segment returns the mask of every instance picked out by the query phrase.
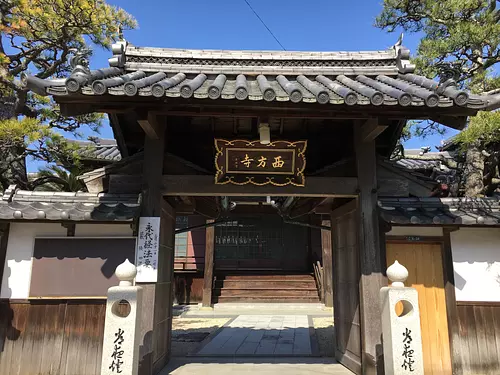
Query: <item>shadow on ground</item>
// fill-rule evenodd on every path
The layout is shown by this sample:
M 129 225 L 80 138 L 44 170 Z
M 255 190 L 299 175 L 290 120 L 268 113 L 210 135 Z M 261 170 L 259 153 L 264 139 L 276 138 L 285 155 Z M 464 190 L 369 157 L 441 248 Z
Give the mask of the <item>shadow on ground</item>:
M 335 349 L 334 329 L 333 324 L 331 326 L 315 328 L 315 333 L 316 339 L 318 343 L 319 355 L 322 357 L 334 357 Z
M 213 323 L 207 323 L 206 319 L 180 319 L 174 321 L 172 332 L 172 351 L 171 355 L 174 357 L 183 357 L 195 353 L 200 349 L 204 342 L 210 335 L 215 333 L 228 319 L 215 319 Z

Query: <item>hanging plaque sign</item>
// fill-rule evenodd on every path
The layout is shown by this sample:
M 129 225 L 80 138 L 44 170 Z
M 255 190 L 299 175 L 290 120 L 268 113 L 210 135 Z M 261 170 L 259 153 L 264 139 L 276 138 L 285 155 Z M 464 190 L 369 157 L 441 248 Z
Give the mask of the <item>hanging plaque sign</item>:
M 136 265 L 137 269 L 136 282 L 157 282 L 158 258 L 159 244 L 160 222 L 160 217 L 140 217 L 139 221 L 138 236 L 136 244 Z
M 307 141 L 290 142 L 286 141 L 277 141 L 262 145 L 259 141 L 229 140 L 215 139 L 216 154 L 215 161 L 216 171 L 215 184 L 230 184 L 242 185 L 246 184 L 263 185 L 270 184 L 278 186 L 291 185 L 305 187 L 305 180 L 304 171 L 306 164 L 305 152 L 307 147 Z

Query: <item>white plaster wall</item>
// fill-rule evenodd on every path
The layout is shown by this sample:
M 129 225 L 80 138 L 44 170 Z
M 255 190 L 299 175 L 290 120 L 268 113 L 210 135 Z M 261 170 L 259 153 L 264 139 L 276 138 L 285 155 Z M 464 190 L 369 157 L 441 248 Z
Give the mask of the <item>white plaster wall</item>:
M 442 236 L 443 232 L 441 227 L 418 227 L 414 226 L 402 227 L 393 226 L 390 232 L 386 233 L 387 236 Z
M 496 302 L 500 301 L 500 228 L 462 228 L 459 230 L 451 233 L 452 254 L 453 258 L 456 296 L 456 301 L 492 301 Z
M 67 229 L 62 227 L 60 223 L 11 223 L 9 233 L 6 258 L 2 283 L 0 294 L 0 298 L 23 299 L 27 299 L 29 295 L 31 272 L 33 250 L 35 237 L 41 237 L 66 236 Z
M 27 299 L 29 296 L 31 277 L 32 257 L 34 248 L 34 242 L 36 237 L 66 237 L 67 233 L 67 229 L 62 227 L 60 223 L 24 223 L 11 223 L 10 227 L 6 258 L 2 283 L 2 287 L 0 293 L 0 298 L 23 299 Z M 77 224 L 75 228 L 75 237 L 130 237 L 134 234 L 129 224 Z

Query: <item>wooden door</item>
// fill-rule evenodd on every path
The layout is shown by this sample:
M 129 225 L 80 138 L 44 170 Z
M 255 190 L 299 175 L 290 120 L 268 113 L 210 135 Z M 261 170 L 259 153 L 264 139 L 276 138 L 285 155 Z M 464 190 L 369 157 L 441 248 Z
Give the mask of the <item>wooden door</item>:
M 408 269 L 409 277 L 405 285 L 413 287 L 418 290 L 422 338 L 424 365 L 426 375 L 441 375 L 452 374 L 445 294 L 441 243 L 401 243 L 387 242 L 387 264 L 391 265 L 396 259 Z
M 358 232 L 358 217 L 357 210 L 340 217 L 331 217 L 333 246 L 332 250 L 333 266 L 334 325 L 336 342 L 335 355 L 337 360 L 356 374 L 361 374 L 361 336 L 359 294 L 360 270 Z

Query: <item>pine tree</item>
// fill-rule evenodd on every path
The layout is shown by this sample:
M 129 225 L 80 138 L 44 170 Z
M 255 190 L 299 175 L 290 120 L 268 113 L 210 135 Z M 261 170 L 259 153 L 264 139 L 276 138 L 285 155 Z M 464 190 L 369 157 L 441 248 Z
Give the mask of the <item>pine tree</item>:
M 399 30 L 423 33 L 423 37 L 420 42 L 415 60 L 418 72 L 428 76 L 438 76 L 441 80 L 452 78 L 460 85 L 476 93 L 493 93 L 500 92 L 500 77 L 493 72 L 500 60 L 500 2 L 499 0 L 384 0 L 384 7 L 376 22 L 376 26 L 391 32 Z M 500 112 L 485 112 L 471 118 L 467 128 L 456 137 L 456 142 L 461 144 L 463 152 L 466 156 L 466 167 L 464 173 L 466 196 L 489 195 L 496 191 L 500 183 L 499 167 L 500 153 Z M 442 126 L 433 122 L 418 123 L 412 122 L 409 132 L 417 136 L 423 136 L 435 132 L 442 132 Z
M 22 188 L 29 188 L 26 170 L 26 157 L 50 163 L 60 162 L 64 165 L 70 165 L 78 161 L 77 143 L 67 143 L 62 134 L 78 135 L 85 127 L 95 132 L 101 126 L 103 118 L 102 114 L 92 114 L 70 118 L 61 115 L 58 105 L 50 98 L 40 96 L 28 91 L 21 82 L 22 73 L 29 73 L 42 79 L 66 77 L 70 72 L 69 57 L 77 51 L 85 51 L 87 42 L 101 48 L 109 48 L 113 41 L 119 38 L 122 30 L 136 28 L 136 23 L 132 16 L 119 8 L 108 5 L 104 0 L 1 0 L 0 5 L 0 183 L 4 189 L 11 184 L 16 184 Z

